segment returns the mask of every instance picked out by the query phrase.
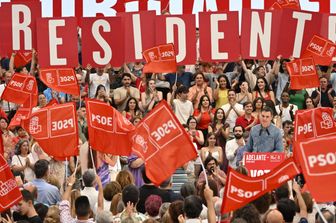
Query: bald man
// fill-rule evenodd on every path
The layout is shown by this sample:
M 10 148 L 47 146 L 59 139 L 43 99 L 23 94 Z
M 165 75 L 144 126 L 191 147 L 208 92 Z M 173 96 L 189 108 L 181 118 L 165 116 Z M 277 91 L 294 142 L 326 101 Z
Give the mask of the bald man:
M 265 218 L 266 216 L 266 223 L 283 223 L 285 222 L 282 215 L 280 211 L 276 210 L 270 210 L 267 214 L 266 212 Z

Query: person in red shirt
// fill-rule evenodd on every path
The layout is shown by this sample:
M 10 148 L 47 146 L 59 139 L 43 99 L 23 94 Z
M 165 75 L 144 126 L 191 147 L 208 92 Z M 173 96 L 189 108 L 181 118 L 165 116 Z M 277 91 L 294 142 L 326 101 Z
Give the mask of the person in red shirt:
M 254 125 L 258 124 L 258 119 L 252 115 L 253 107 L 252 102 L 245 102 L 243 105 L 244 113 L 245 111 L 244 115 L 241 116 L 236 119 L 236 126 L 239 125 L 243 127 L 246 131 L 250 131 L 250 130 Z
M 212 109 L 211 105 L 210 104 L 210 100 L 209 96 L 205 95 L 204 95 L 200 98 L 200 102 L 198 107 L 194 112 L 193 116 L 196 118 L 198 125 L 197 124 L 197 129 L 201 130 L 203 132 L 204 138 L 207 138 L 208 130 L 208 126 L 210 125 L 214 118 L 215 109 Z

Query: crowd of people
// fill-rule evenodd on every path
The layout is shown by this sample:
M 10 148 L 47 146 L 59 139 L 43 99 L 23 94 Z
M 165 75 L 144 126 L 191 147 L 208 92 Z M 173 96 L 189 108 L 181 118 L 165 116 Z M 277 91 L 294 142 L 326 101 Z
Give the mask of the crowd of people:
M 53 99 L 59 103 L 76 102 L 80 145 L 79 156 L 65 160 L 58 160 L 46 154 L 36 141 L 21 126 L 7 128 L 20 105 L 1 100 L 0 121 L 4 150 L 4 156 L 11 168 L 22 194 L 23 200 L 2 214 L 1 222 L 22 222 L 45 223 L 92 222 L 102 223 L 115 222 L 214 222 L 218 220 L 225 222 L 323 222 L 322 216 L 329 222 L 335 222 L 335 207 L 332 203 L 320 204 L 321 214 L 315 214 L 317 210 L 312 208 L 312 198 L 308 191 L 301 192 L 304 180 L 285 185 L 259 198 L 246 206 L 231 213 L 219 214 L 229 166 L 248 176 L 248 172 L 244 166 L 243 158 L 244 152 L 284 152 L 287 158 L 292 156 L 293 128 L 294 116 L 297 110 L 319 107 L 333 107 L 336 115 L 336 73 L 332 67 L 318 67 L 320 83 L 319 88 L 297 90 L 291 89 L 290 78 L 285 64 L 290 60 L 277 57 L 273 61 L 261 60 L 244 60 L 240 58 L 231 63 L 211 63 L 198 61 L 195 65 L 178 66 L 176 73 L 142 73 L 144 63 L 138 62 L 125 64 L 119 67 L 93 68 L 89 65 L 74 67 L 80 91 L 80 97 L 52 90 L 39 79 L 38 60 L 37 53 L 33 51 L 32 62 L 22 67 L 14 67 L 16 52 L 9 58 L 2 58 L 1 63 L 2 82 L 0 89 L 1 95 L 15 72 L 35 76 L 38 84 L 38 105 L 32 110 L 35 112 L 44 107 Z M 188 180 L 176 191 L 172 190 L 173 177 L 166 180 L 157 188 L 146 175 L 143 159 L 134 154 L 127 157 L 114 154 L 105 154 L 89 149 L 85 101 L 87 97 L 103 101 L 117 109 L 125 118 L 136 125 L 162 100 L 166 100 L 189 135 L 199 154 L 198 158 L 190 161 L 181 167 Z M 203 163 L 205 170 L 201 169 Z

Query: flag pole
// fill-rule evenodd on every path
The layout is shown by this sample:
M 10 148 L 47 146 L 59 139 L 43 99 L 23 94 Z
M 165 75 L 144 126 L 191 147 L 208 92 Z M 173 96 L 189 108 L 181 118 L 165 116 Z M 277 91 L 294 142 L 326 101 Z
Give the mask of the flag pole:
M 206 185 L 209 186 L 208 181 L 208 180 L 205 167 L 204 166 L 203 161 L 202 161 L 200 156 L 196 148 L 196 146 L 194 146 L 194 148 L 197 154 L 197 159 L 200 159 L 201 167 L 204 173 Z
M 94 160 L 91 146 L 89 144 L 89 149 L 92 163 L 94 172 L 96 173 L 94 174 L 97 174 Z
M 322 219 L 323 223 L 327 223 L 327 222 L 320 209 L 317 205 L 317 202 L 316 204 L 315 199 L 313 199 L 313 206 L 316 210 L 321 219 Z

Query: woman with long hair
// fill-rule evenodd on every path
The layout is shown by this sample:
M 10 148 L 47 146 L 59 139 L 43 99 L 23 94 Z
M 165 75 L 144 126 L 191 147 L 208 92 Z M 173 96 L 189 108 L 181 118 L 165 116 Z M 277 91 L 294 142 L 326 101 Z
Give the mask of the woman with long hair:
M 122 115 L 128 119 L 130 121 L 134 119 L 136 117 L 142 117 L 142 113 L 138 105 L 138 104 L 137 100 L 133 97 L 129 98 L 126 104 L 125 110 L 122 113 Z
M 203 147 L 201 150 L 201 155 L 202 163 L 211 153 L 211 156 L 215 158 L 219 164 L 223 163 L 223 154 L 222 149 L 220 146 L 216 146 L 216 137 L 214 133 L 209 133 L 207 139 L 207 146 Z
M 34 159 L 30 151 L 29 141 L 27 140 L 20 140 L 16 145 L 15 154 L 12 159 L 12 170 L 18 172 L 22 172 L 24 175 L 24 182 L 28 182 L 32 181 L 35 177 L 34 170 L 33 172 L 34 166 Z
M 215 79 L 216 81 L 216 89 L 214 90 L 213 97 L 216 102 L 216 108 L 219 108 L 228 103 L 228 90 L 231 88 L 229 80 L 227 76 L 225 75 L 219 75 L 217 79 Z
M 252 116 L 257 119 L 257 123 L 259 123 L 259 117 L 261 113 L 261 111 L 265 105 L 265 102 L 263 98 L 259 97 L 259 98 L 254 99 L 253 104 L 253 109 Z
M 14 154 L 15 142 L 14 144 L 15 136 L 9 129 L 8 131 L 8 125 L 9 123 L 7 119 L 3 117 L 0 117 L 0 129 L 2 133 L 3 146 L 4 150 L 4 157 L 7 161 L 10 164 L 12 157 Z
M 236 94 L 236 99 L 238 103 L 243 105 L 246 102 L 252 102 L 252 93 L 251 93 L 247 82 L 245 81 L 244 81 L 240 84 L 239 89 L 240 87 L 240 92 Z
M 226 142 L 229 137 L 230 131 L 230 127 L 228 123 L 225 123 L 225 113 L 223 109 L 219 108 L 218 108 L 215 113 L 213 122 L 209 125 L 208 130 L 209 133 L 214 133 L 216 137 L 216 144 L 222 148 L 223 158 L 223 162 L 221 165 L 221 169 L 225 172 L 227 171 L 228 161 L 226 157 L 225 150 L 225 148 Z
M 307 109 L 312 109 L 316 107 L 312 98 L 310 97 L 306 97 L 305 100 L 304 107 L 302 108 Z
M 207 86 L 207 84 L 205 80 L 205 77 L 203 73 L 196 73 L 195 76 L 195 85 L 189 88 L 188 99 L 190 101 L 193 103 L 194 109 L 197 109 L 199 106 L 201 100 L 200 99 L 202 96 L 207 95 L 210 99 L 210 104 L 213 100 L 212 99 L 212 90 L 211 88 Z
M 104 85 L 98 85 L 96 91 L 95 95 L 95 99 L 106 102 L 107 103 L 110 105 L 112 104 L 112 102 L 108 95 L 107 94 L 106 89 Z
M 258 77 L 257 80 L 254 90 L 252 93 L 253 99 L 255 99 L 259 97 L 261 97 L 266 101 L 268 101 L 269 100 L 274 102 L 275 104 L 275 99 L 274 92 L 271 90 L 270 89 L 268 84 L 266 78 L 262 77 Z
M 195 110 L 193 115 L 196 119 L 198 124 L 197 127 L 198 129 L 202 131 L 205 139 L 208 133 L 208 127 L 212 121 L 214 117 L 215 109 L 212 109 L 210 105 L 210 99 L 207 95 L 204 95 L 200 98 L 200 102 L 197 109 Z
M 145 92 L 141 93 L 141 102 L 142 108 L 145 114 L 152 110 L 155 106 L 158 103 L 163 99 L 163 95 L 161 91 L 156 90 L 156 84 L 154 79 L 150 79 L 147 83 L 147 86 Z

